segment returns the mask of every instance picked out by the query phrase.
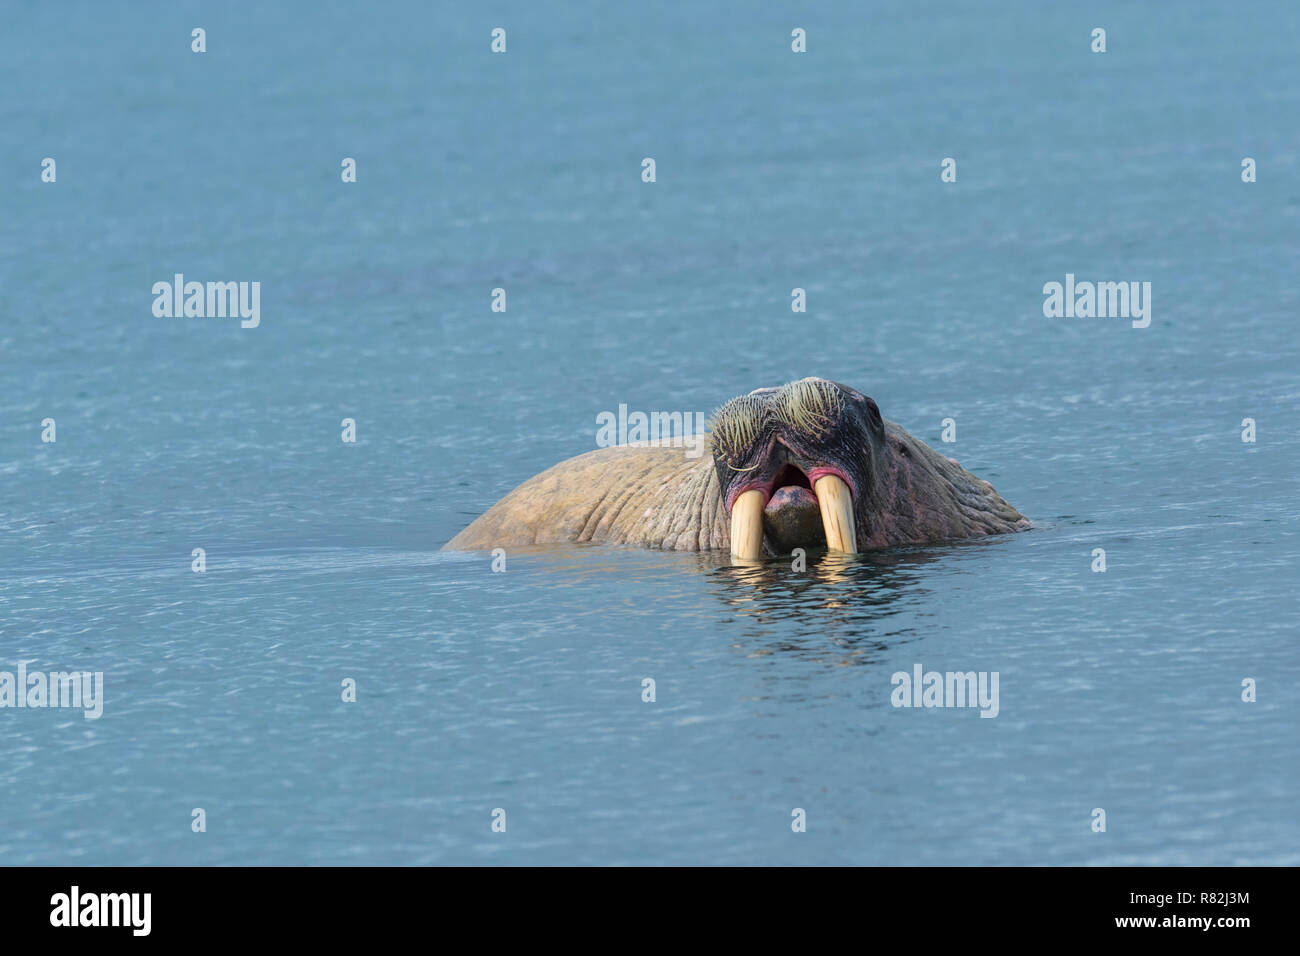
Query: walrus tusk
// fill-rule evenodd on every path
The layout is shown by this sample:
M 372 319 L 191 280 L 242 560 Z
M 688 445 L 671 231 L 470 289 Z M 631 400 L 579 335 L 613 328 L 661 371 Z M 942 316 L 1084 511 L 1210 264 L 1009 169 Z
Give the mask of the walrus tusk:
M 820 477 L 816 482 L 814 488 L 821 514 L 828 550 L 853 554 L 857 552 L 856 544 L 855 521 L 851 493 L 846 483 L 839 477 L 827 474 Z
M 764 497 L 762 491 L 751 489 L 741 494 L 734 502 L 731 513 L 731 553 L 734 559 L 751 561 L 760 559 L 762 555 Z

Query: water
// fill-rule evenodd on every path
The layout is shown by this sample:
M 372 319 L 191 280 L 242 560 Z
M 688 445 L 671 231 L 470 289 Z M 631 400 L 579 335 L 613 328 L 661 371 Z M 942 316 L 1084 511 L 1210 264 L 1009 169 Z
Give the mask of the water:
M 1300 862 L 1296 813 L 1297 315 L 1297 8 L 1287 4 L 1094 5 L 1087 16 L 1038 4 L 830 3 L 797 12 L 735 4 L 494 5 L 276 3 L 13 6 L 0 33 L 0 153 L 5 183 L 0 231 L 0 669 L 103 671 L 106 701 L 98 721 L 69 710 L 0 710 L 0 861 L 9 864 L 580 863 L 1215 864 Z M 876 397 L 884 413 L 986 479 L 1037 524 L 1033 532 L 978 542 L 739 572 L 714 557 L 586 547 L 511 552 L 502 575 L 484 554 L 440 553 L 440 546 L 519 480 L 592 446 L 600 410 L 710 410 L 734 394 L 814 373 Z M 195 280 L 260 280 L 262 323 L 153 317 L 151 286 L 178 271 Z M 1153 322 L 1044 318 L 1042 285 L 1065 277 L 1152 282 Z M 923 668 L 999 672 L 1000 713 L 891 707 L 891 674 Z M 508 53 L 489 53 L 490 28 L 507 27 Z M 1107 27 L 1109 53 L 1089 52 L 1092 27 Z M 809 53 L 790 53 L 792 27 L 807 29 Z M 1240 182 L 1241 157 L 1257 159 L 1258 183 Z M 206 28 L 208 53 L 190 53 L 192 27 Z M 358 182 L 340 183 L 341 158 L 357 159 Z M 808 314 L 790 312 L 792 288 L 807 289 Z M 942 158 L 957 159 L 958 182 L 939 182 Z M 492 288 L 507 288 L 508 312 L 489 311 Z M 57 183 L 39 182 L 44 156 L 57 159 Z M 644 156 L 656 158 L 657 183 L 640 182 Z M 791 833 L 793 808 L 807 811 L 807 833 Z M 345 417 L 356 419 L 356 445 L 339 440 Z M 45 417 L 57 420 L 57 443 L 40 442 Z M 1243 678 L 1257 680 L 1258 702 L 1241 701 Z

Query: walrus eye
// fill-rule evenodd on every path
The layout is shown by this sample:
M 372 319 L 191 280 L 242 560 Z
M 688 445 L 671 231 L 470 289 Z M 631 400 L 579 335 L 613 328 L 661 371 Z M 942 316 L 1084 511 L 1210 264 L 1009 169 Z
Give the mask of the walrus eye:
M 737 467 L 739 463 L 757 440 L 765 424 L 765 401 L 750 394 L 730 400 L 715 413 L 709 425 L 711 447 L 714 457 L 726 463 L 733 471 L 752 471 L 757 465 L 747 468 Z
M 777 413 L 781 420 L 802 433 L 815 437 L 821 437 L 830 431 L 844 410 L 845 400 L 838 387 L 824 380 L 810 378 L 788 384 L 785 388 Z

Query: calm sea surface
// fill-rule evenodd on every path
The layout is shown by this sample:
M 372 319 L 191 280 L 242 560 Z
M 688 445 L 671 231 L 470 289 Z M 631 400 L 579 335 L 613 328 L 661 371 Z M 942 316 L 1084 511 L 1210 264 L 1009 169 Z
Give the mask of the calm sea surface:
M 73 710 L 0 709 L 0 863 L 1300 864 L 1300 652 L 1297 648 L 1300 179 L 1300 8 L 1293 4 L 971 4 L 843 1 L 797 8 L 735 3 L 573 4 L 259 3 L 8 4 L 0 18 L 0 671 L 101 670 L 106 698 L 98 721 Z M 439 552 L 440 545 L 522 479 L 594 446 L 596 414 L 619 408 L 708 412 L 735 394 L 815 373 L 875 396 L 885 414 L 985 478 L 1037 524 L 1030 533 L 965 544 L 737 570 L 714 557 L 586 547 L 510 552 L 505 574 L 484 554 Z M 1000 713 L 891 707 L 891 674 L 915 667 L 999 672 Z M 1152 283 L 1152 321 L 1044 318 L 1042 286 L 1077 278 Z M 261 282 L 260 322 L 153 316 L 153 283 L 187 279 Z M 1089 52 L 1096 26 L 1108 29 L 1108 53 Z M 495 26 L 507 29 L 507 53 L 489 52 Z M 806 29 L 808 53 L 791 53 L 792 28 Z M 956 158 L 957 182 L 940 183 L 942 158 Z M 190 52 L 193 27 L 206 28 L 207 53 Z M 340 182 L 342 158 L 356 159 L 357 183 Z M 1256 159 L 1258 182 L 1241 182 L 1242 157 Z M 57 182 L 41 183 L 42 158 L 57 160 Z M 793 288 L 806 289 L 808 312 L 791 313 Z M 655 158 L 657 182 L 641 182 L 642 158 Z

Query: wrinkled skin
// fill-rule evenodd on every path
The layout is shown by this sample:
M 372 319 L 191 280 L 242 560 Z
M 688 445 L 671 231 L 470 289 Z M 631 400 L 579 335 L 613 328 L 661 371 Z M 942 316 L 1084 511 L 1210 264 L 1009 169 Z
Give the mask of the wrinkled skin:
M 843 480 L 851 492 L 858 551 L 931 543 L 1023 530 L 1031 523 L 983 481 L 881 416 L 875 401 L 848 387 L 820 379 L 807 379 L 779 388 L 760 389 L 727 403 L 716 415 L 711 436 L 712 456 L 688 457 L 686 448 L 646 445 L 604 448 L 564 461 L 521 484 L 449 542 L 447 549 L 477 550 L 559 542 L 593 542 L 685 551 L 728 550 L 730 539 L 730 512 L 740 494 L 753 490 L 763 493 L 763 553 L 774 555 L 827 546 L 814 486 L 824 474 Z

